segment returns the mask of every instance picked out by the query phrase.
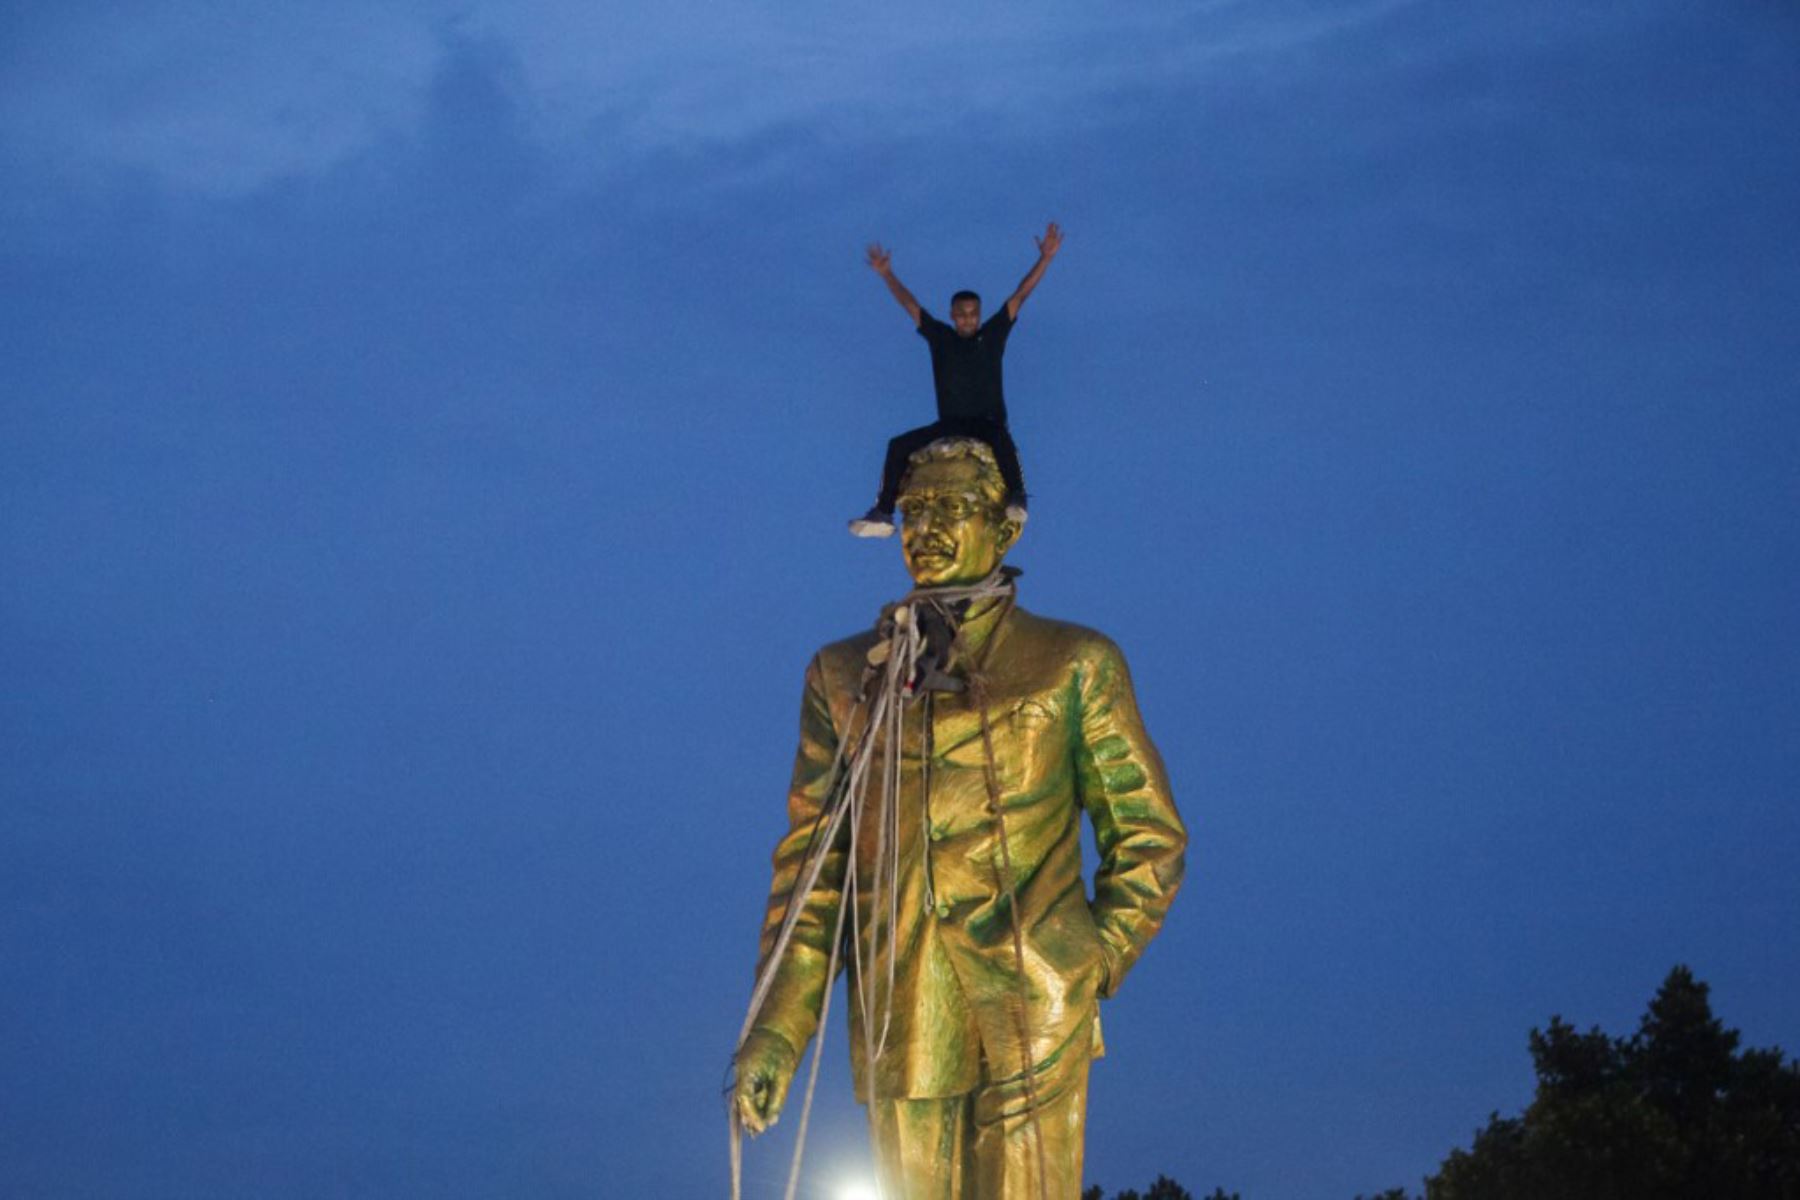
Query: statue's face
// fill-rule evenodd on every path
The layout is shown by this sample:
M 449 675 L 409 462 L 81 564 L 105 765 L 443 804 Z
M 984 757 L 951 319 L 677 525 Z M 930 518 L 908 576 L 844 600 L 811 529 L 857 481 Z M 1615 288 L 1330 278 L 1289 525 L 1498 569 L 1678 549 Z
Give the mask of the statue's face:
M 957 586 L 975 584 L 993 572 L 1019 534 L 1018 525 L 1005 518 L 1003 508 L 981 489 L 979 467 L 972 458 L 922 463 L 910 468 L 896 505 L 902 522 L 901 547 L 907 568 L 917 587 Z

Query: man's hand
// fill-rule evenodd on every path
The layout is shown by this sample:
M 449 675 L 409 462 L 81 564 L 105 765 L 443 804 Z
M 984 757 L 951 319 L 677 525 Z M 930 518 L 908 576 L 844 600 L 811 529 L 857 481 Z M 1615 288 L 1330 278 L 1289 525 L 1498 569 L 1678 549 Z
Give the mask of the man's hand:
M 798 1063 L 796 1052 L 781 1035 L 763 1030 L 752 1030 L 736 1057 L 734 1067 L 733 1103 L 744 1131 L 756 1137 L 777 1122 Z
M 921 318 L 921 308 L 909 290 L 900 282 L 891 269 L 891 254 L 878 241 L 867 246 L 867 263 L 883 280 L 895 299 L 907 313 L 916 326 Z
M 1038 259 L 1007 301 L 1006 306 L 1009 318 L 1016 319 L 1023 302 L 1028 298 L 1043 276 L 1050 262 L 1059 251 L 1062 241 L 1062 233 L 1057 223 L 1049 222 L 1044 236 L 1035 238 L 1039 251 Z

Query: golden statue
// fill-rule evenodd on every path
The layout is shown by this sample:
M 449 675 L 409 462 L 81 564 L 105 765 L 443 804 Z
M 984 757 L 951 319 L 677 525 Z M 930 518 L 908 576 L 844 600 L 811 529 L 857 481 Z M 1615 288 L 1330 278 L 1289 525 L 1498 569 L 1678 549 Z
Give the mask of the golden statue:
M 1080 1190 L 1088 1064 L 1102 1053 L 1097 1001 L 1112 996 L 1161 923 L 1182 877 L 1185 835 L 1157 752 L 1143 728 L 1122 654 L 1098 632 L 1032 615 L 1015 604 L 1014 572 L 1001 563 L 1021 529 L 1004 511 L 1005 487 L 986 444 L 950 438 L 913 454 L 900 493 L 901 549 L 916 590 L 885 611 L 877 630 L 824 647 L 808 666 L 785 837 L 777 844 L 756 988 L 734 1063 L 733 1119 L 754 1136 L 777 1120 L 807 1043 L 828 1011 L 829 984 L 840 965 L 848 970 L 853 1074 L 857 1097 L 866 1104 L 882 1194 L 890 1200 L 1076 1200 Z M 1100 857 L 1090 900 L 1081 874 L 1080 813 L 1092 822 Z

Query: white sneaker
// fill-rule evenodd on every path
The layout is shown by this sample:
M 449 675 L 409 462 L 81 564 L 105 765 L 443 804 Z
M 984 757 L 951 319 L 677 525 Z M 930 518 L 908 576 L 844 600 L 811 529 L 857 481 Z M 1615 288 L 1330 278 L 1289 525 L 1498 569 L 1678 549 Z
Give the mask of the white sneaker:
M 849 522 L 848 527 L 851 533 L 858 537 L 867 538 L 884 538 L 892 536 L 895 530 L 891 516 L 872 507 L 866 514 Z

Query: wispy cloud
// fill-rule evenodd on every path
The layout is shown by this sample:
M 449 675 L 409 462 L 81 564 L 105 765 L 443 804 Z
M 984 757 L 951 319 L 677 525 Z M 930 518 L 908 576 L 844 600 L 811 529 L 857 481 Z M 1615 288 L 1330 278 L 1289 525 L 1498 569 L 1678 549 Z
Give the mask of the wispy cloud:
M 443 56 L 443 44 L 426 12 L 329 1 L 301 6 L 243 6 L 170 0 L 101 10 L 49 9 L 24 20 L 5 56 L 4 83 L 0 85 L 0 137 L 32 159 L 61 167 L 141 170 L 173 187 L 225 193 L 249 190 L 274 179 L 326 168 L 382 135 L 406 131 L 421 117 L 427 88 Z
M 340 0 L 257 8 L 190 0 L 158 3 L 47 10 L 17 21 L 0 88 L 0 139 L 30 160 L 66 169 L 134 169 L 178 190 L 228 195 L 329 168 L 384 138 L 408 136 L 428 112 L 432 83 L 457 42 L 475 42 L 511 60 L 526 135 L 558 149 L 588 148 L 569 161 L 593 161 L 591 138 L 604 126 L 609 154 L 742 139 L 779 125 L 805 121 L 827 137 L 930 133 L 982 114 L 1061 122 L 1088 111 L 1093 98 L 1119 89 L 1299 70 L 1296 52 L 1418 0 L 1201 0 L 1148 12 L 1062 3 L 850 12 L 817 0 L 753 12 L 690 0 L 647 6 L 548 0 L 503 4 L 426 0 L 377 6 Z

